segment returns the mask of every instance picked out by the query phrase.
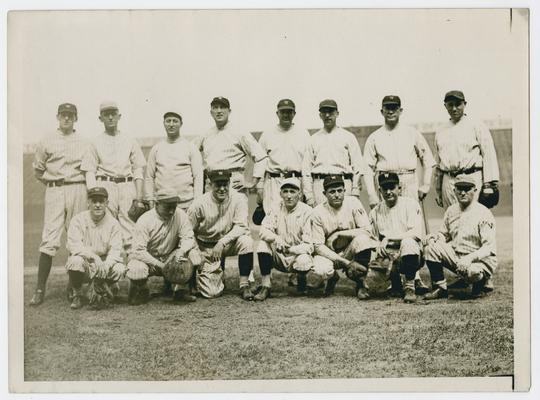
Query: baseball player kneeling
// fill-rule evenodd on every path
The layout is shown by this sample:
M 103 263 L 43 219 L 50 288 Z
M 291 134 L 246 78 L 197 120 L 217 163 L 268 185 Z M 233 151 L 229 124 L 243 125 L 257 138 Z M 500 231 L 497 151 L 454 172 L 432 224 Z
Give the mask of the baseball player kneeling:
M 458 202 L 452 205 L 446 210 L 441 228 L 438 233 L 427 237 L 424 242 L 425 246 L 425 257 L 431 276 L 433 287 L 433 291 L 425 296 L 426 300 L 431 300 L 448 297 L 447 285 L 443 271 L 444 267 L 457 274 L 467 283 L 472 285 L 472 297 L 480 297 L 483 292 L 490 291 L 485 286 L 486 282 L 491 278 L 497 266 L 496 249 L 496 230 L 494 217 L 486 207 L 477 202 L 475 195 L 477 190 L 475 176 L 464 174 L 455 178 L 454 191 Z
M 313 259 L 311 255 L 313 248 L 310 239 L 310 219 L 312 211 L 311 207 L 300 201 L 301 194 L 301 184 L 299 178 L 286 178 L 281 182 L 280 191 L 281 203 L 270 209 L 269 214 L 264 218 L 259 232 L 261 240 L 257 251 L 262 280 L 262 289 L 253 299 L 263 301 L 270 295 L 271 281 L 271 271 L 273 264 L 280 272 L 296 272 L 298 276 L 297 290 L 299 294 L 306 294 L 306 275 L 313 267 Z
M 193 252 L 191 258 L 194 264 L 198 266 L 196 277 L 197 288 L 202 297 L 211 298 L 220 296 L 224 290 L 223 277 L 224 259 L 228 256 L 238 255 L 238 261 L 241 295 L 244 300 L 253 300 L 254 296 L 251 290 L 248 279 L 253 267 L 253 243 L 248 226 L 248 208 L 246 199 L 244 195 L 230 189 L 231 172 L 227 170 L 214 170 L 208 172 L 211 191 L 196 199 L 187 211 L 194 231 L 197 246 Z
M 70 254 L 66 263 L 70 284 L 68 295 L 71 301 L 71 309 L 79 309 L 82 305 L 82 285 L 84 281 L 90 280 L 90 287 L 88 291 L 89 304 L 96 309 L 108 306 L 112 303 L 114 295 L 112 285 L 120 280 L 125 275 L 125 266 L 122 262 L 123 241 L 120 225 L 107 211 L 108 194 L 105 188 L 95 187 L 88 190 L 88 210 L 77 214 L 70 222 L 67 237 L 67 248 Z
M 411 303 L 416 301 L 415 286 L 415 274 L 421 266 L 421 242 L 422 226 L 420 206 L 417 201 L 407 197 L 403 197 L 399 195 L 401 188 L 398 174 L 391 172 L 379 174 L 378 179 L 379 190 L 383 200 L 372 209 L 369 216 L 375 236 L 380 240 L 375 259 L 373 263 L 381 266 L 388 265 L 387 273 L 391 276 L 392 292 L 401 294 L 402 290 L 400 273 L 405 275 L 404 302 Z
M 326 200 L 314 208 L 312 218 L 312 241 L 315 247 L 314 266 L 314 272 L 322 282 L 326 281 L 325 295 L 332 295 L 339 277 L 336 269 L 344 269 L 347 276 L 356 283 L 356 291 L 358 299 L 363 300 L 370 298 L 364 280 L 367 273 L 372 251 L 377 245 L 371 234 L 372 229 L 366 212 L 360 200 L 352 196 L 345 196 L 345 184 L 341 175 L 330 175 L 324 179 L 323 186 Z
M 194 275 L 194 267 L 189 258 L 190 252 L 195 246 L 193 230 L 187 214 L 178 207 L 180 200 L 175 189 L 169 188 L 162 188 L 156 192 L 156 206 L 141 216 L 136 223 L 133 235 L 132 250 L 129 258 L 127 276 L 131 280 L 128 295 L 128 303 L 135 305 L 147 302 L 149 295 L 147 281 L 150 276 L 163 276 L 172 283 L 176 284 L 174 288 L 174 297 L 177 300 L 193 301 L 197 300 L 190 292 L 189 287 L 193 287 Z

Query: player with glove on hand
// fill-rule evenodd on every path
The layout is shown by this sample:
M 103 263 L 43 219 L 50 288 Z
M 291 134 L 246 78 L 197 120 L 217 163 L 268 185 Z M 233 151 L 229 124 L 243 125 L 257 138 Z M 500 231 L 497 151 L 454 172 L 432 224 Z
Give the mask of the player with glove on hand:
M 326 281 L 325 295 L 332 295 L 339 277 L 336 269 L 344 269 L 347 276 L 356 283 L 357 298 L 361 300 L 369 299 L 369 294 L 363 280 L 367 273 L 372 251 L 377 245 L 371 234 L 371 226 L 365 210 L 360 200 L 352 196 L 345 196 L 345 184 L 342 175 L 330 175 L 324 179 L 323 185 L 326 201 L 314 208 L 312 219 L 312 240 L 315 248 L 314 271 L 321 279 L 321 283 Z

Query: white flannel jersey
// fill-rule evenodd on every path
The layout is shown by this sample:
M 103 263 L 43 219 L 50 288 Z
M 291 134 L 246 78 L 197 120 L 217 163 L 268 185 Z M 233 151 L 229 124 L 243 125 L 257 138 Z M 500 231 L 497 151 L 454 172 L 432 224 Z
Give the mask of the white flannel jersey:
M 178 208 L 169 220 L 164 220 L 160 217 L 155 208 L 153 208 L 142 215 L 137 221 L 133 234 L 131 257 L 141 261 L 149 265 L 157 265 L 156 260 L 161 262 L 175 250 L 178 249 L 182 254 L 187 254 L 195 245 L 193 230 L 189 218 L 185 212 Z
M 143 168 L 147 164 L 139 144 L 135 139 L 128 138 L 119 131 L 114 135 L 110 135 L 104 132 L 92 140 L 92 144 L 83 159 L 81 166 L 82 171 L 95 173 L 96 177 L 100 176 L 117 177 L 131 177 L 135 179 L 143 179 Z
M 148 158 L 145 176 L 145 198 L 148 200 L 155 200 L 155 192 L 164 187 L 174 189 L 181 200 L 180 204 L 191 201 L 195 197 L 202 195 L 203 191 L 203 171 L 201 155 L 195 145 L 185 138 L 180 137 L 175 140 L 167 139 L 154 145 L 150 151 Z
M 217 202 L 214 197 L 212 192 L 208 192 L 193 201 L 187 212 L 191 221 L 196 239 L 206 243 L 216 243 L 220 240 L 226 245 L 244 235 L 249 234 L 249 230 L 247 222 L 248 214 L 248 205 L 244 196 L 232 191 L 231 191 L 228 198 L 221 203 Z
M 435 138 L 435 155 L 439 170 L 445 171 L 462 170 L 477 167 L 483 169 L 483 182 L 495 181 L 499 181 L 499 172 L 496 152 L 491 134 L 489 130 L 485 124 L 471 120 L 468 116 L 464 115 L 456 125 L 451 119 L 445 123 L 436 133 Z
M 419 203 L 413 199 L 399 196 L 395 205 L 391 208 L 387 206 L 384 200 L 379 203 L 370 211 L 369 216 L 375 237 L 380 240 L 384 237 L 392 238 L 409 232 L 408 237 L 417 239 L 421 239 L 422 235 L 422 218 Z
M 65 134 L 58 129 L 56 132 L 48 135 L 39 143 L 36 149 L 33 165 L 35 175 L 38 180 L 45 182 L 49 181 L 64 180 L 67 182 L 85 182 L 84 174 L 81 170 L 81 161 L 89 146 L 89 141 L 81 136 L 75 131 L 69 134 Z
M 266 171 L 272 173 L 280 173 L 292 171 L 302 172 L 302 162 L 305 151 L 310 138 L 309 132 L 305 129 L 300 128 L 293 124 L 289 130 L 284 130 L 278 123 L 273 129 L 265 130 L 260 137 L 259 142 L 263 149 L 268 155 L 266 163 Z
M 290 246 L 301 246 L 302 253 L 309 254 L 313 253 L 313 247 L 311 243 L 311 216 L 313 209 L 305 203 L 299 202 L 290 212 L 281 202 L 278 206 L 274 207 L 263 220 L 260 229 L 259 234 L 261 239 L 270 243 L 275 241 L 276 237 L 280 237 Z
M 79 256 L 83 256 L 91 252 L 105 259 L 106 262 L 115 263 L 122 262 L 123 241 L 120 227 L 117 221 L 107 211 L 103 218 L 97 224 L 92 220 L 90 211 L 83 211 L 72 218 L 67 233 L 67 248 L 71 255 Z

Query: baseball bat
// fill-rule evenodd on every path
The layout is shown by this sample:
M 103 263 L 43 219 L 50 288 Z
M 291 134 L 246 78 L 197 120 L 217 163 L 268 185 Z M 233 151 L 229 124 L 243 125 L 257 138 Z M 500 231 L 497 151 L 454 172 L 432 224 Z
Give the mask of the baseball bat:
M 420 202 L 422 214 L 423 214 L 423 218 L 425 230 L 426 235 L 430 233 L 429 225 L 427 220 L 427 216 L 425 210 L 424 204 L 424 200 L 421 200 Z

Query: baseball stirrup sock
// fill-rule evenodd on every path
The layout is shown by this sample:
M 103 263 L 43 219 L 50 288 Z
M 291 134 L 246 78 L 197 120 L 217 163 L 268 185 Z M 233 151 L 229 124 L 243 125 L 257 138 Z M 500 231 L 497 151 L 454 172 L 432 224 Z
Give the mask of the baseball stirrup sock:
M 272 257 L 270 254 L 266 253 L 258 253 L 257 256 L 258 256 L 258 260 L 260 272 L 262 276 L 268 275 L 271 273 L 272 265 Z
M 418 270 L 419 259 L 419 255 L 406 255 L 401 258 L 401 271 L 405 276 L 407 280 L 415 280 L 416 271 Z
M 242 276 L 248 277 L 250 273 L 253 268 L 253 253 L 248 253 L 246 254 L 242 254 L 238 256 L 239 273 L 241 277 Z
M 52 257 L 49 255 L 44 253 L 40 253 L 38 265 L 38 280 L 37 285 L 39 289 L 45 289 L 46 284 L 49 276 L 52 264 Z
M 83 273 L 79 271 L 72 271 L 71 269 L 68 273 L 69 278 L 71 286 L 74 290 L 77 290 L 81 288 L 84 280 L 84 273 Z
M 354 261 L 358 262 L 364 266 L 368 266 L 371 259 L 371 249 L 361 251 L 354 256 Z
M 430 272 L 431 279 L 432 283 L 435 283 L 437 287 L 438 286 L 444 289 L 446 289 L 446 281 L 444 275 L 442 264 L 437 262 L 430 261 L 426 261 L 426 263 Z

